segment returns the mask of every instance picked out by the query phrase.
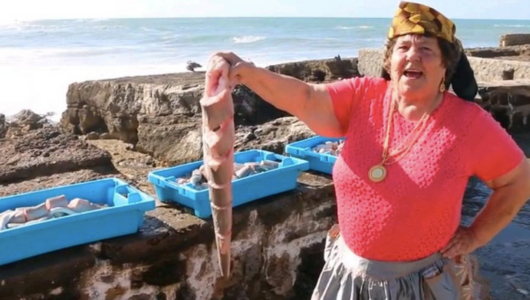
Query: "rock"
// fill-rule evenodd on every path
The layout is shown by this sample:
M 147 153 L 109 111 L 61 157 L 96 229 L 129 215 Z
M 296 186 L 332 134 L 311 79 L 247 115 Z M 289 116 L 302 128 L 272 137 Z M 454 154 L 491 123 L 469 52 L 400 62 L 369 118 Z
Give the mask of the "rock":
M 526 33 L 522 33 L 518 34 L 512 33 L 514 34 L 507 34 L 501 35 L 500 39 L 499 46 L 502 47 L 517 45 L 526 45 L 530 44 L 530 34 Z
M 519 46 L 509 46 L 500 48 L 498 47 L 482 47 L 465 49 L 466 54 L 469 56 L 485 58 L 501 58 L 516 56 L 530 56 L 530 45 L 521 45 Z
M 290 115 L 284 111 L 279 110 L 264 100 L 247 87 L 243 85 L 239 85 L 234 88 L 232 95 L 234 103 L 235 114 L 234 118 L 236 125 L 252 125 L 261 124 L 271 120 Z
M 9 118 L 6 118 L 4 114 L 0 116 L 0 138 L 6 137 L 19 136 L 23 135 L 29 131 L 36 129 L 54 125 L 44 116 L 46 115 L 41 115 L 37 114 L 30 110 L 26 109 Z
M 294 117 L 283 117 L 266 123 L 261 125 L 237 128 L 235 148 L 238 151 L 253 149 L 258 149 L 275 152 L 280 154 L 284 153 L 285 144 L 308 138 L 315 135 L 305 124 Z
M 357 69 L 357 59 L 355 58 L 341 59 L 339 55 L 335 58 L 326 60 L 312 60 L 281 64 L 269 66 L 266 68 L 269 70 L 286 75 L 292 76 L 301 80 L 307 81 L 318 82 L 331 81 L 343 78 L 349 78 L 359 76 Z
M 138 131 L 139 141 L 136 146 L 136 150 L 149 154 L 168 165 L 174 165 L 181 164 L 202 159 L 202 143 L 200 127 L 200 119 L 196 118 L 190 123 L 180 123 L 181 121 L 176 118 L 172 119 L 170 124 L 166 123 L 170 119 L 166 117 L 150 118 L 145 123 L 141 122 Z M 286 143 L 299 140 L 314 135 L 305 124 L 292 117 L 284 117 L 266 123 L 261 125 L 251 126 L 239 126 L 236 130 L 236 140 L 235 149 L 239 151 L 253 148 L 258 149 L 267 150 L 279 153 L 283 153 L 283 149 Z
M 99 139 L 111 139 L 113 138 L 111 134 L 107 133 L 103 133 L 99 135 Z
M 106 166 L 111 166 L 111 156 L 106 152 L 85 143 L 76 136 L 62 132 L 60 128 L 51 126 L 29 131 L 21 136 L 16 136 L 0 140 L 0 151 L 2 155 L 0 159 L 0 183 L 4 184 L 43 176 L 95 167 Z
M 68 131 L 77 134 L 87 134 L 91 132 L 107 133 L 112 137 L 128 143 L 136 144 L 140 138 L 138 134 L 140 123 L 172 126 L 175 120 L 183 124 L 195 124 L 200 117 L 200 110 L 199 101 L 202 96 L 204 88 L 202 84 L 192 84 L 183 81 L 182 76 L 176 75 L 161 75 L 156 78 L 146 77 L 136 78 L 126 82 L 121 79 L 106 81 L 93 81 L 70 84 L 67 96 L 68 109 L 63 113 L 61 124 Z M 234 99 L 236 107 L 236 122 L 241 123 L 254 121 L 269 115 L 268 112 L 275 111 L 270 117 L 286 115 L 263 101 L 247 89 L 239 87 L 234 92 Z M 196 74 L 198 78 L 204 79 L 203 75 Z M 257 114 L 258 109 L 262 114 Z
M 6 118 L 4 114 L 0 114 L 0 139 L 4 138 L 6 134 L 8 127 L 8 123 L 6 122 Z
M 30 110 L 25 109 L 21 111 L 17 114 L 13 116 L 13 120 L 10 122 L 13 124 L 18 124 L 16 125 L 21 126 L 25 125 L 29 126 L 29 129 L 33 129 L 42 128 L 42 124 L 46 123 L 46 117 L 44 116 L 39 115 Z
M 96 132 L 92 132 L 88 133 L 85 137 L 86 140 L 96 140 L 100 138 L 100 135 Z
M 530 80 L 504 80 L 500 81 L 482 82 L 479 85 L 479 94 L 481 98 L 481 106 L 492 113 L 496 120 L 500 122 L 503 127 L 513 132 L 527 132 L 530 128 L 528 117 L 530 114 Z
M 37 189 L 51 188 L 59 186 L 67 185 L 110 177 L 116 177 L 130 181 L 130 179 L 116 172 L 112 166 L 104 166 L 97 166 L 89 168 L 84 168 L 74 171 L 68 171 L 35 177 L 21 181 L 16 181 L 9 183 L 2 182 L 0 185 L 0 197 L 34 191 Z
M 76 134 L 90 134 L 89 139 L 96 136 L 90 132 L 106 133 L 106 138 L 115 138 L 134 145 L 136 150 L 152 155 L 157 159 L 169 164 L 178 164 L 199 159 L 202 155 L 202 147 L 200 133 L 201 118 L 199 101 L 203 94 L 204 72 L 122 78 L 70 84 L 67 95 L 67 110 L 63 113 L 61 124 L 67 131 Z M 290 115 L 274 107 L 243 85 L 237 85 L 232 93 L 235 107 L 234 120 L 240 136 L 253 137 L 248 134 L 266 122 Z M 331 80 L 341 77 L 351 77 L 357 75 L 356 59 L 336 59 L 317 61 L 307 61 L 269 66 L 268 69 L 284 74 L 290 74 L 305 80 Z M 278 138 L 267 141 L 268 148 L 279 150 Z M 289 135 L 282 140 L 294 138 Z M 284 126 L 279 124 L 266 126 Z

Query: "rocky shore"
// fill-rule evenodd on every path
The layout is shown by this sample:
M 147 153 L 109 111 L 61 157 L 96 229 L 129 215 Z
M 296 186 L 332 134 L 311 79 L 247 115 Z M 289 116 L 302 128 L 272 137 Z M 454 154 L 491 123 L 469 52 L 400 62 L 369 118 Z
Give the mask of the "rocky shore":
M 234 277 L 227 282 L 217 277 L 217 266 L 211 221 L 196 218 L 186 209 L 178 205 L 158 202 L 156 209 L 148 213 L 139 233 L 53 252 L 0 267 L 0 299 L 308 299 L 322 266 L 323 240 L 327 229 L 336 221 L 333 186 L 329 176 L 306 171 L 299 179 L 299 186 L 295 191 L 263 199 L 235 209 L 233 235 Z M 203 91 L 204 73 L 181 73 L 71 83 L 67 92 L 67 107 L 59 124 L 53 124 L 44 117 L 27 110 L 9 118 L 0 115 L 0 178 L 0 196 L 107 177 L 121 178 L 154 196 L 154 188 L 147 180 L 147 174 L 154 169 L 199 160 L 202 153 L 199 124 L 201 116 L 198 103 Z M 527 118 L 530 111 L 530 45 L 518 45 L 499 48 L 466 49 L 481 84 L 477 102 L 492 113 L 514 136 L 526 153 L 530 156 L 530 138 Z M 524 299 L 530 295 L 530 208 L 528 204 L 515 221 L 494 242 L 478 251 L 484 273 L 490 282 L 492 299 Z M 262 149 L 282 154 L 285 144 L 314 135 L 303 123 L 266 103 L 246 87 L 238 86 L 233 93 L 236 110 L 237 137 L 236 150 Z M 270 70 L 312 82 L 325 82 L 356 76 L 377 75 L 381 56 L 380 49 L 364 49 L 357 58 L 339 58 L 289 63 L 266 67 Z M 464 222 L 468 222 L 484 203 L 488 191 L 480 182 L 471 180 L 465 197 Z

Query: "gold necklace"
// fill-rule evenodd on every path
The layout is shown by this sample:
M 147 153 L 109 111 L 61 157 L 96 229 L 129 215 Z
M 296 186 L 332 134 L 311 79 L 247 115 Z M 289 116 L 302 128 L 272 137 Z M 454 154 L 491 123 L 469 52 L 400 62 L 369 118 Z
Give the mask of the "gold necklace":
M 413 129 L 409 135 L 405 140 L 406 142 L 412 134 L 416 132 L 416 134 L 411 142 L 409 142 L 407 147 L 401 151 L 399 147 L 393 152 L 389 154 L 389 148 L 390 134 L 392 126 L 395 107 L 396 103 L 393 97 L 390 104 L 389 103 L 388 123 L 385 135 L 384 145 L 383 146 L 382 161 L 378 164 L 370 168 L 369 173 L 369 178 L 374 182 L 379 182 L 385 179 L 387 174 L 387 170 L 385 166 L 396 162 L 407 154 L 419 137 L 425 128 L 427 122 L 428 116 L 430 116 L 430 109 L 426 111 Z M 389 158 L 396 155 L 392 163 L 388 163 Z M 434 101 L 434 107 L 437 101 Z M 421 126 L 418 132 L 417 130 Z

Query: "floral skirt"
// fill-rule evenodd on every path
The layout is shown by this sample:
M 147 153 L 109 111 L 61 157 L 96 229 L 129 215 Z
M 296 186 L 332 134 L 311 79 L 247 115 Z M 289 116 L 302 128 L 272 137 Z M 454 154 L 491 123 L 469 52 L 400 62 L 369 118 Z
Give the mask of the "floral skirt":
M 313 293 L 311 300 L 431 300 L 482 300 L 489 299 L 486 281 L 479 276 L 477 259 L 470 255 L 460 258 L 458 262 L 443 257 L 437 253 L 421 260 L 406 262 L 387 262 L 368 260 L 355 255 L 346 245 L 340 235 L 337 224 L 328 233 L 324 255 L 325 265 Z

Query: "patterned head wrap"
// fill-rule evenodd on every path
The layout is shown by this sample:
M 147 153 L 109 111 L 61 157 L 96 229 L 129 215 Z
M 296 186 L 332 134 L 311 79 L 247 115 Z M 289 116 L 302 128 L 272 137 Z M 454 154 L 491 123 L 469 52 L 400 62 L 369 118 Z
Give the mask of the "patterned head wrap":
M 456 27 L 454 23 L 438 11 L 428 6 L 416 3 L 401 1 L 393 19 L 388 34 L 388 38 L 392 39 L 398 36 L 409 34 L 422 34 L 429 33 L 433 35 L 446 40 L 449 42 L 454 43 L 455 39 Z
M 460 40 L 455 37 L 456 27 L 452 21 L 442 14 L 433 8 L 422 4 L 404 1 L 401 1 L 392 21 L 392 23 L 387 35 L 388 39 L 393 39 L 400 36 L 410 34 L 429 34 L 437 37 L 452 43 L 459 52 L 459 59 L 450 83 L 445 84 L 447 88 L 451 85 L 455 93 L 461 98 L 465 100 L 473 101 L 478 91 L 478 87 L 473 71 L 465 54 Z M 390 79 L 389 75 L 383 67 L 383 77 Z

